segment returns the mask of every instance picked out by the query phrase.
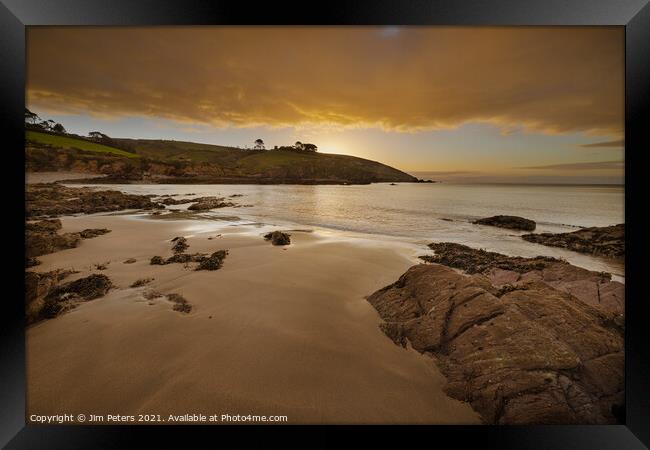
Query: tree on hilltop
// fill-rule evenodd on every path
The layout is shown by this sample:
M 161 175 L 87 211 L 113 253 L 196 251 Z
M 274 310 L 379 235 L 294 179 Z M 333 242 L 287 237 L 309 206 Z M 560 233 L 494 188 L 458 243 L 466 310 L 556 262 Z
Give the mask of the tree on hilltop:
M 56 124 L 52 126 L 52 131 L 62 134 L 66 134 L 66 130 L 61 123 L 56 123 Z
M 40 120 L 40 117 L 36 114 L 30 111 L 29 109 L 25 108 L 24 114 L 25 122 L 27 122 L 33 125 L 34 123 L 35 125 L 38 120 Z
M 265 145 L 263 140 L 258 138 L 258 139 L 255 140 L 254 143 L 255 144 L 254 149 L 263 150 L 265 149 Z
M 110 139 L 109 136 L 98 131 L 92 131 L 88 133 L 88 137 L 92 139 L 99 140 L 106 139 Z

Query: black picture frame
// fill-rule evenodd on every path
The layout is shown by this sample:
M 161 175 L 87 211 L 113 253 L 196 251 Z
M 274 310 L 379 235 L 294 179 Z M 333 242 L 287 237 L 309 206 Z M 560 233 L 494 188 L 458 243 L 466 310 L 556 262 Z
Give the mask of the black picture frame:
M 271 2 L 257 4 L 231 1 L 163 0 L 0 0 L 1 117 L 5 164 L 3 175 L 10 201 L 6 203 L 5 240 L 20 242 L 15 236 L 24 235 L 24 131 L 23 110 L 25 103 L 25 27 L 44 25 L 293 25 L 494 25 L 513 26 L 578 25 L 582 26 L 615 25 L 625 27 L 626 51 L 625 121 L 626 319 L 626 425 L 602 426 L 452 426 L 362 427 L 371 437 L 382 440 L 404 430 L 409 440 L 424 439 L 434 445 L 447 441 L 456 445 L 471 444 L 501 448 L 571 449 L 586 448 L 616 449 L 643 448 L 650 444 L 650 342 L 646 318 L 648 309 L 643 287 L 645 251 L 648 247 L 643 221 L 645 176 L 644 152 L 648 152 L 648 114 L 650 99 L 650 7 L 647 0 L 458 0 L 382 0 L 332 1 L 300 4 Z M 150 439 L 150 433 L 166 439 L 167 446 L 180 437 L 185 442 L 188 434 L 206 438 L 228 431 L 236 432 L 240 443 L 247 439 L 259 442 L 259 432 L 272 429 L 255 426 L 238 427 L 178 426 L 37 426 L 25 424 L 25 343 L 22 260 L 24 247 L 18 243 L 4 272 L 5 283 L 14 289 L 3 296 L 0 365 L 0 444 L 12 448 L 93 448 L 132 447 L 135 440 Z M 330 427 L 299 427 L 320 434 L 317 444 L 325 444 L 329 438 Z M 338 430 L 351 431 L 350 426 Z

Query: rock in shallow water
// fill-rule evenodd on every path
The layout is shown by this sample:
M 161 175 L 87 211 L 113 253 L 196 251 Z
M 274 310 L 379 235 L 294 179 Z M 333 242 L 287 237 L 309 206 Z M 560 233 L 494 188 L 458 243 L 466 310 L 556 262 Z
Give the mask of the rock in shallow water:
M 473 222 L 475 224 L 487 225 L 516 230 L 533 231 L 536 227 L 536 223 L 531 220 L 516 216 L 500 215 L 479 219 Z
M 618 225 L 606 227 L 595 227 L 585 228 L 569 233 L 555 233 L 525 234 L 520 237 L 526 241 L 554 247 L 558 247 L 582 253 L 613 258 L 623 258 L 625 254 L 625 224 L 618 224 Z
M 235 204 L 231 202 L 226 202 L 223 198 L 213 197 L 201 197 L 191 201 L 195 202 L 187 209 L 194 211 L 202 211 L 219 208 L 235 206 Z

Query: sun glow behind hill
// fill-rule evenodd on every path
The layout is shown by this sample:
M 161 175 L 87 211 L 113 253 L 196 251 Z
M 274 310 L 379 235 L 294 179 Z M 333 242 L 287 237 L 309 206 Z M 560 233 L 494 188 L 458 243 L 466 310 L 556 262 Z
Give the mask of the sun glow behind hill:
M 260 137 L 268 147 L 290 145 L 297 141 L 316 143 L 322 153 L 347 154 L 375 160 L 407 171 L 470 172 L 502 179 L 572 179 L 575 183 L 622 178 L 623 170 L 611 162 L 622 162 L 624 36 L 621 27 L 480 27 L 221 27 L 91 28 L 40 27 L 28 29 L 27 99 L 30 109 L 66 124 L 66 128 L 81 135 L 96 129 L 114 137 L 172 139 L 244 148 Z

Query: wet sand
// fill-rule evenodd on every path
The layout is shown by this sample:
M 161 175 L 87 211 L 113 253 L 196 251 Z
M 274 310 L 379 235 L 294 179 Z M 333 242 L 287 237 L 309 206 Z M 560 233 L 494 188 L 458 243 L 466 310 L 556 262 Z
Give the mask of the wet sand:
M 406 269 L 415 263 L 413 250 L 394 243 L 350 241 L 313 233 L 292 231 L 292 246 L 275 247 L 262 239 L 262 229 L 229 226 L 219 231 L 193 231 L 197 222 L 140 220 L 127 216 L 92 216 L 62 218 L 64 233 L 89 228 L 109 228 L 113 232 L 82 242 L 79 247 L 40 257 L 42 264 L 29 270 L 42 271 L 69 267 L 81 271 L 65 281 L 95 273 L 105 273 L 117 287 L 104 297 L 83 304 L 69 313 L 37 324 L 27 329 L 27 414 L 161 414 L 165 420 L 169 414 L 287 415 L 289 423 L 420 423 L 443 424 L 480 423 L 479 417 L 467 404 L 451 399 L 442 390 L 444 379 L 430 358 L 397 346 L 379 330 L 380 317 L 364 297 L 398 278 Z M 183 235 L 188 238 L 188 253 L 230 250 L 222 270 L 194 272 L 180 264 L 153 266 L 148 263 L 153 255 L 172 256 L 170 238 Z M 172 304 L 163 298 L 148 301 L 142 296 L 146 289 L 182 294 L 194 308 L 186 315 L 172 310 Z M 128 288 L 135 280 L 148 277 L 156 279 L 144 288 Z M 106 271 L 93 270 L 93 264 L 108 263 Z M 133 265 L 122 263 L 131 257 L 137 260 Z

